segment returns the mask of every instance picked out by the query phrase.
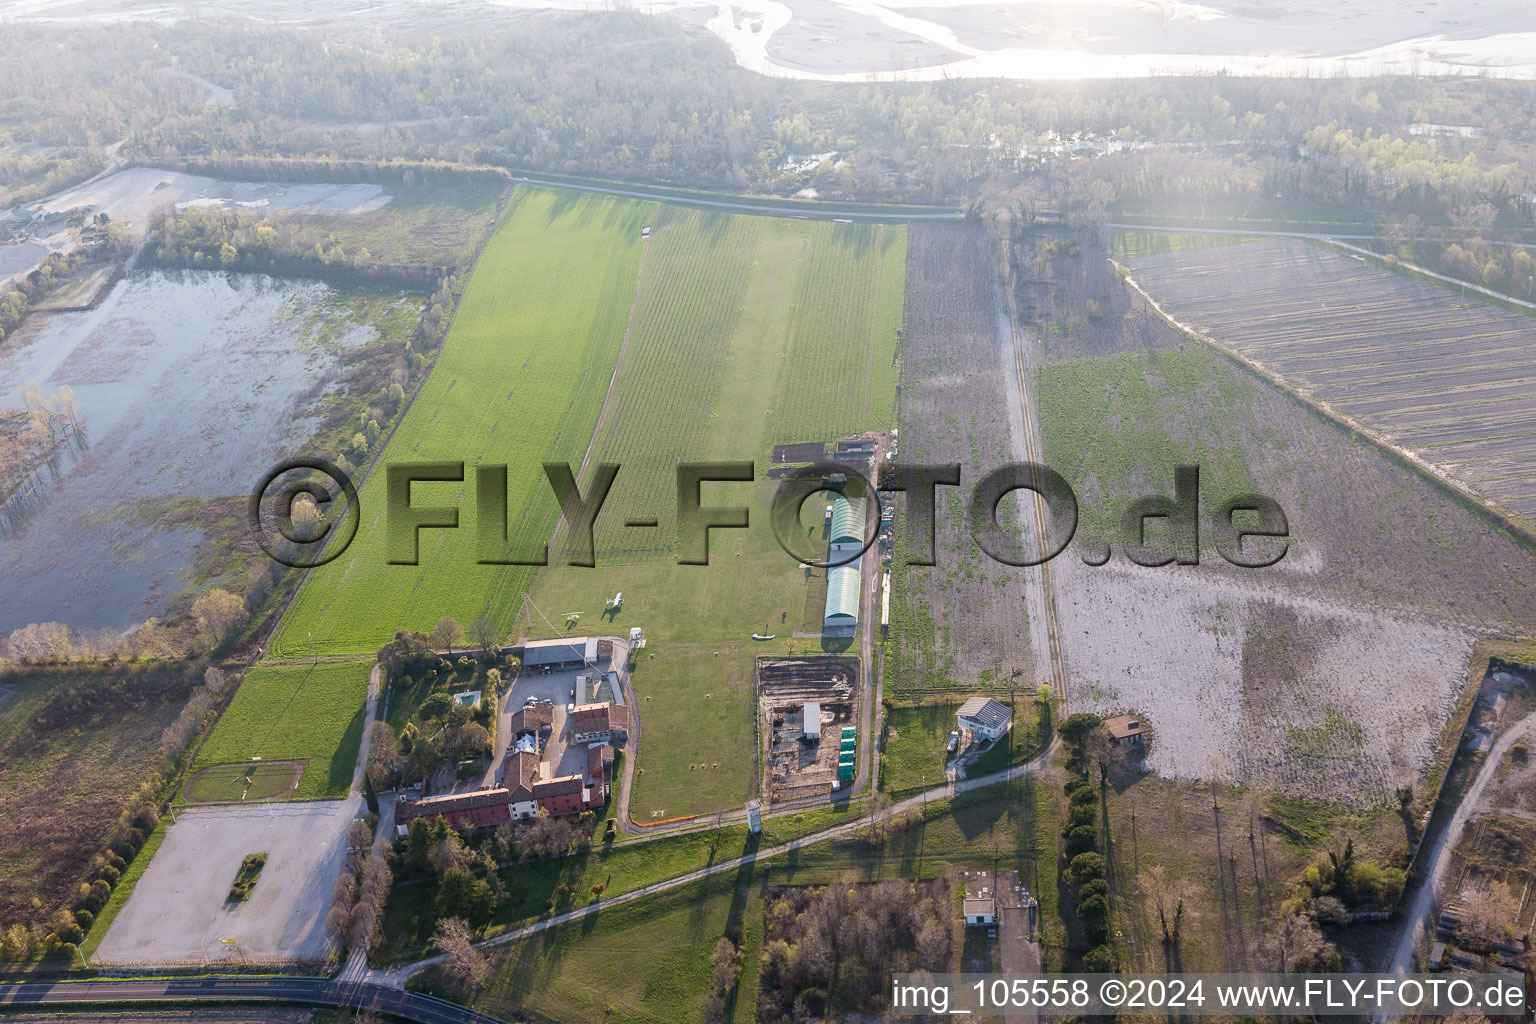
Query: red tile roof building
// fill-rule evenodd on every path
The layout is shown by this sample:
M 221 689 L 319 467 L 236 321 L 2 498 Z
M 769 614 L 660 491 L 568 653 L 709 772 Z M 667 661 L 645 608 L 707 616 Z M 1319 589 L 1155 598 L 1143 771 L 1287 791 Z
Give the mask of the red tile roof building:
M 576 743 L 602 743 L 623 742 L 627 737 L 628 716 L 626 707 L 609 703 L 578 705 L 569 717 L 572 741 Z

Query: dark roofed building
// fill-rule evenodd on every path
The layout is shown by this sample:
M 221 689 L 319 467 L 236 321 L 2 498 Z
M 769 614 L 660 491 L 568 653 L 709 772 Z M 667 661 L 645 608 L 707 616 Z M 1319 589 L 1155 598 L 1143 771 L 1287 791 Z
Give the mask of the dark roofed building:
M 514 737 L 526 734 L 537 734 L 550 731 L 552 727 L 553 707 L 548 704 L 532 704 L 524 707 L 511 715 L 511 733 Z
M 504 787 L 459 794 L 448 794 L 415 800 L 401 801 L 396 808 L 396 824 L 402 826 L 408 826 L 418 818 L 432 821 L 442 817 L 454 829 L 477 828 L 497 825 L 512 820 L 510 794 Z
M 599 655 L 597 638 L 588 639 L 528 641 L 522 649 L 522 664 L 525 669 L 539 667 L 555 668 L 586 664 L 595 665 Z
M 627 737 L 628 714 L 625 706 L 609 703 L 583 705 L 576 707 L 569 719 L 573 743 L 622 743 Z
M 994 741 L 1006 732 L 1011 722 L 1012 712 L 1007 706 L 994 699 L 982 697 L 972 697 L 965 702 L 957 712 L 957 721 L 961 729 L 981 738 Z
M 1110 735 L 1112 743 L 1118 746 L 1141 745 L 1145 739 L 1145 725 L 1139 717 L 1125 714 L 1104 719 L 1104 724 Z

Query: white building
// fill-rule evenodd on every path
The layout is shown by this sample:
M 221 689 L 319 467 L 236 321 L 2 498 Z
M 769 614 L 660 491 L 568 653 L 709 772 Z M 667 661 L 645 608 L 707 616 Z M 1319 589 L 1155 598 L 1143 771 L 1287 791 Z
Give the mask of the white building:
M 982 926 L 995 925 L 997 921 L 996 906 L 994 898 L 965 898 L 963 905 L 964 923 L 968 926 Z
M 1011 709 L 992 698 L 972 697 L 961 706 L 957 713 L 957 721 L 961 731 L 971 733 L 974 739 L 994 741 L 1001 737 L 1011 725 Z

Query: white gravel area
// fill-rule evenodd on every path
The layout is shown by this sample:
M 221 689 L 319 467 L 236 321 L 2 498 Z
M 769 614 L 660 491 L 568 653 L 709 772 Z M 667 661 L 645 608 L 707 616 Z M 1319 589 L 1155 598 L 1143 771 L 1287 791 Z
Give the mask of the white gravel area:
M 97 950 L 92 965 L 221 961 L 267 962 L 324 959 L 332 943 L 325 933 L 325 918 L 344 858 L 346 828 L 361 809 L 360 799 L 340 801 L 299 802 L 195 808 L 181 813 Z M 265 851 L 269 857 L 249 900 L 234 904 L 227 902 L 228 891 L 246 854 Z
M 1191 567 L 1141 568 L 1119 559 L 1096 569 L 1064 557 L 1056 562 L 1058 612 L 1073 709 L 1106 713 L 1130 711 L 1146 716 L 1155 732 L 1146 766 L 1166 776 L 1200 779 L 1219 776 L 1297 796 L 1365 803 L 1388 802 L 1397 786 L 1415 782 L 1426 767 L 1463 682 L 1474 639 L 1470 631 L 1293 593 L 1258 575 L 1248 584 Z

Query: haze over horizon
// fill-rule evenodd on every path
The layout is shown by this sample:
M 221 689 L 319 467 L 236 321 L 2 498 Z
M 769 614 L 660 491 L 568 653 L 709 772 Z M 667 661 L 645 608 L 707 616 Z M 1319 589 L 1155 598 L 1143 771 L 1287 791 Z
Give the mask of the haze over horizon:
M 923 0 L 741 0 L 701 3 L 695 0 L 461 0 L 446 4 L 407 0 L 373 4 L 343 1 L 259 3 L 246 0 L 167 2 L 132 0 L 13 0 L 0 4 L 0 20 L 83 23 L 225 14 L 284 24 L 334 25 L 365 18 L 368 27 L 404 27 L 428 8 L 434 16 L 482 17 L 549 10 L 592 11 L 627 9 L 677 17 L 697 31 L 707 31 L 726 41 L 740 66 L 774 77 L 853 82 L 960 78 L 1065 79 L 1224 74 L 1269 76 L 1466 75 L 1536 79 L 1536 6 L 1515 0 L 1457 3 L 1435 0 L 1410 5 L 1381 0 L 1344 0 L 1324 6 L 1254 0 Z

